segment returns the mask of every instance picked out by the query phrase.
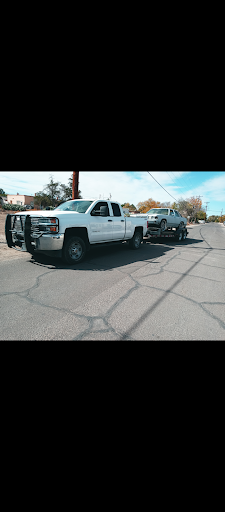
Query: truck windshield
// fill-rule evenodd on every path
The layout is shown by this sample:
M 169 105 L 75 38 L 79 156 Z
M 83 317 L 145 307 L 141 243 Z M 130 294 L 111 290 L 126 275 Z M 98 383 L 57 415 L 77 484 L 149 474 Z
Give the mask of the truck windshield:
M 68 201 L 62 204 L 56 208 L 54 209 L 57 210 L 64 211 L 68 211 L 80 213 L 85 213 L 90 206 L 93 202 L 94 201 L 85 201 L 77 200 L 79 201 L 73 200 L 75 201 Z
M 147 212 L 148 215 L 157 214 L 168 215 L 168 209 L 159 208 L 157 209 L 152 209 Z

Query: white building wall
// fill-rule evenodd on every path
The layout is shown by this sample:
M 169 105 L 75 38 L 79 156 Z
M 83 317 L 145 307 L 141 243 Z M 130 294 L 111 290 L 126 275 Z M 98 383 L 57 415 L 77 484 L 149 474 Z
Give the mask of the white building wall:
M 14 194 L 8 194 L 7 197 L 8 204 L 9 203 L 17 205 L 22 205 L 22 206 L 26 204 L 26 205 L 28 204 L 29 205 L 31 201 L 34 201 L 34 197 L 32 196 L 21 195 L 17 194 L 13 195 Z

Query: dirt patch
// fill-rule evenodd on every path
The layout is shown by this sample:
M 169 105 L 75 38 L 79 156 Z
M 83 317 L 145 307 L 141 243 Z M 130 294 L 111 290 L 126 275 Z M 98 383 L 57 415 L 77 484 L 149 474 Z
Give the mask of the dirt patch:
M 6 212 L 2 212 L 0 209 L 0 235 L 5 235 L 5 222 L 7 214 Z

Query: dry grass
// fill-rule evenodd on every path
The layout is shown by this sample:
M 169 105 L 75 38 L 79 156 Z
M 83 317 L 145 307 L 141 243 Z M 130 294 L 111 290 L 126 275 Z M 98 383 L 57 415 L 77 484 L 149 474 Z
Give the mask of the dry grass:
M 4 212 L 0 210 L 0 235 L 5 235 L 5 222 L 6 216 L 8 212 Z

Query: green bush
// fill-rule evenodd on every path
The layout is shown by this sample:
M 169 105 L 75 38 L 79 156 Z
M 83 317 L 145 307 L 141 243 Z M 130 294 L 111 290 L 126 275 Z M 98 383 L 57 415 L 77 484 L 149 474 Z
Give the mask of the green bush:
M 3 210 L 14 211 L 26 211 L 26 208 L 24 206 L 12 204 L 3 204 L 2 206 Z

